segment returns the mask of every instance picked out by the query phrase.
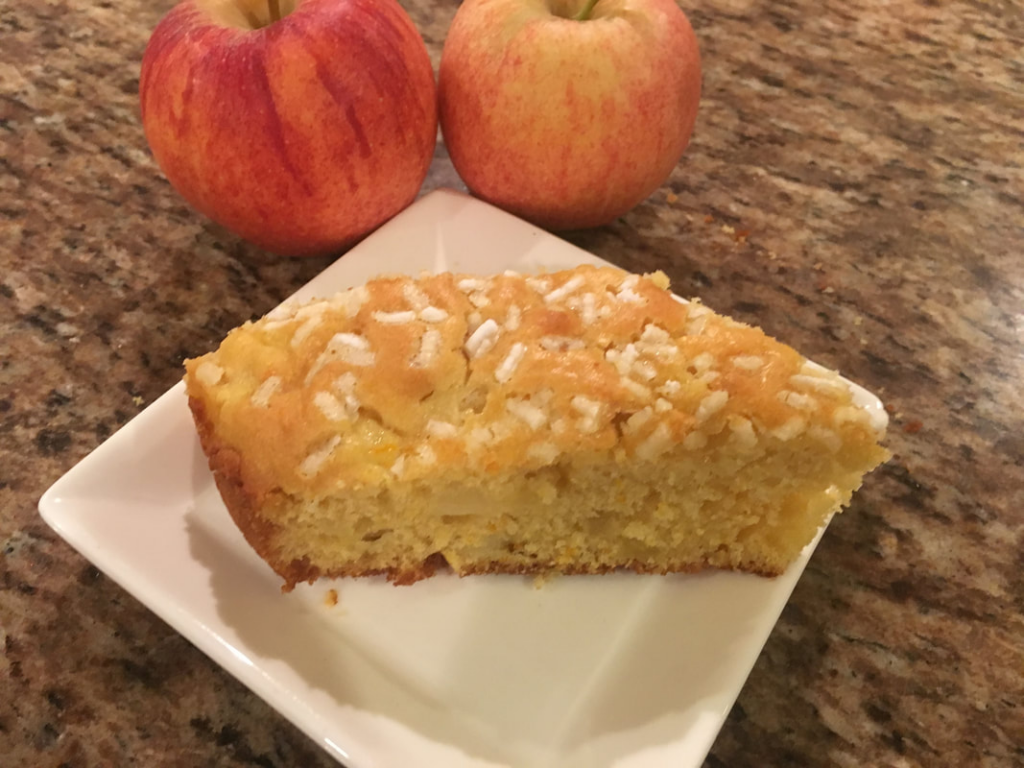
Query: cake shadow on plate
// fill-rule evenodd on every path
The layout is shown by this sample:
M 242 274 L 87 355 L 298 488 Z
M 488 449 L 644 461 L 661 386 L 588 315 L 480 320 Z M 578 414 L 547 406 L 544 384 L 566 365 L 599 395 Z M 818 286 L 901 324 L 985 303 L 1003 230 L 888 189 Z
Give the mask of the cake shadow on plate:
M 697 749 L 708 749 L 718 726 L 707 727 L 707 716 L 729 706 L 761 647 L 745 641 L 759 627 L 772 581 L 727 572 L 663 577 L 628 574 L 557 578 L 538 589 L 528 577 L 440 575 L 410 587 L 396 588 L 379 578 L 338 580 L 281 594 L 279 580 L 245 545 L 213 494 L 186 518 L 192 558 L 208 569 L 221 620 L 237 633 L 241 652 L 286 689 L 299 687 L 298 696 L 338 725 L 330 738 L 347 751 L 346 734 L 391 744 L 406 743 L 448 765 L 522 765 L 603 768 L 640 749 L 694 739 Z M 336 590 L 340 603 L 332 608 L 323 600 L 328 589 Z M 351 750 L 352 766 L 359 766 L 357 746 Z

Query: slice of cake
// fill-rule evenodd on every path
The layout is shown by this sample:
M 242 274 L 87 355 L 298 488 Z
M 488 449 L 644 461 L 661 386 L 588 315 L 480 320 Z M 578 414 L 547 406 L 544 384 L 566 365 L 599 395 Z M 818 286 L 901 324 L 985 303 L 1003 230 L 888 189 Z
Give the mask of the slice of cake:
M 187 391 L 199 434 L 224 502 L 246 539 L 286 582 L 286 588 L 322 577 L 382 574 L 402 585 L 429 576 L 445 562 L 459 573 L 598 573 L 619 568 L 657 574 L 713 567 L 780 574 L 887 453 L 879 444 L 886 422 L 854 397 L 849 384 L 759 331 L 672 296 L 662 273 L 640 277 L 609 268 L 584 267 L 543 275 L 385 277 L 307 306 L 286 305 L 232 332 L 216 351 L 186 363 Z

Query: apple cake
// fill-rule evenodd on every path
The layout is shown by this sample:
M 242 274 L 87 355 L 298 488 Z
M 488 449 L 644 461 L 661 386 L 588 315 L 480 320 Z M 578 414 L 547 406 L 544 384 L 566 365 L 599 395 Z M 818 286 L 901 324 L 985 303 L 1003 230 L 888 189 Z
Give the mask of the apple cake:
M 305 305 L 287 304 L 231 332 L 216 351 L 186 362 L 187 393 L 198 433 L 224 503 L 250 545 L 284 580 L 286 588 L 322 577 L 383 575 L 397 584 L 416 582 L 446 564 L 460 575 L 487 573 L 600 573 L 619 568 L 660 574 L 713 567 L 777 576 L 888 454 L 879 443 L 886 425 L 838 375 L 820 368 L 761 331 L 672 296 L 663 273 L 640 276 L 611 268 L 583 267 L 547 274 L 389 276 Z

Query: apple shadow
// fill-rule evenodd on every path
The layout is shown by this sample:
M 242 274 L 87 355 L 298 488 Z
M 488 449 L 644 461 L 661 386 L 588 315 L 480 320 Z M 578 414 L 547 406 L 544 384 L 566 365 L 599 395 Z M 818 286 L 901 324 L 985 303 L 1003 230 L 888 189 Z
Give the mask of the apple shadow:
M 293 673 L 311 693 L 309 707 L 371 724 L 391 723 L 430 746 L 442 745 L 451 757 L 462 755 L 490 765 L 535 766 L 539 768 L 609 768 L 636 751 L 668 747 L 701 731 L 693 745 L 695 766 L 704 755 L 760 647 L 751 652 L 745 636 L 756 631 L 757 596 L 721 601 L 711 579 L 746 577 L 729 574 L 646 577 L 625 574 L 557 579 L 538 590 L 530 580 L 512 576 L 458 577 L 448 574 L 407 587 L 394 587 L 379 580 L 341 581 L 281 594 L 279 578 L 244 544 L 217 498 L 202 453 L 198 451 L 194 476 L 198 504 L 185 516 L 191 556 L 208 573 L 220 620 L 236 635 L 246 657 L 256 658 L 266 674 Z M 321 599 L 329 587 L 341 593 L 340 605 L 331 609 Z M 384 729 L 370 735 L 387 744 L 394 732 Z M 363 621 L 371 612 L 380 626 L 368 629 Z M 307 726 L 306 733 L 323 743 L 324 736 Z M 437 621 L 429 619 L 434 605 L 439 606 Z M 457 617 L 445 608 L 458 602 Z M 359 600 L 373 609 L 361 611 Z

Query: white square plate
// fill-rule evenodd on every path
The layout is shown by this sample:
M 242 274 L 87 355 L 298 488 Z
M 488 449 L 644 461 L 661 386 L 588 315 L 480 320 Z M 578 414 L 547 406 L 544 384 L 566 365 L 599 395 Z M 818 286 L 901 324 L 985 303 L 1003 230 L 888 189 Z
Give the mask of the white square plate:
M 528 578 L 505 576 L 459 578 L 447 574 L 401 589 L 376 579 L 322 582 L 282 595 L 280 579 L 253 553 L 231 521 L 215 489 L 179 383 L 59 480 L 39 501 L 43 518 L 72 546 L 350 768 L 462 768 L 486 766 L 569 768 L 685 768 L 702 762 L 814 548 L 817 538 L 785 574 L 773 580 L 731 573 L 657 577 L 623 574 L 555 579 L 538 589 Z M 297 292 L 298 300 L 328 295 L 386 272 L 552 270 L 601 260 L 495 208 L 453 192 L 441 191 L 425 196 Z M 882 414 L 877 398 L 859 390 L 863 402 Z M 337 589 L 337 606 L 325 599 L 329 589 Z

